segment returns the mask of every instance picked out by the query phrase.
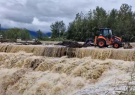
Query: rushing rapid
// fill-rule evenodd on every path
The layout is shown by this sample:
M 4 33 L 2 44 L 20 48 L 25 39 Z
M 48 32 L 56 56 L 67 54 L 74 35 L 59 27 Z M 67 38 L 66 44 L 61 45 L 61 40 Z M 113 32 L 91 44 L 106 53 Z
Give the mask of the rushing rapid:
M 65 56 L 57 58 L 51 57 L 40 56 L 36 56 L 32 53 L 19 52 L 17 53 L 0 53 L 0 85 L 0 94 L 3 95 L 35 95 L 80 95 L 87 94 L 85 95 L 99 94 L 101 95 L 105 93 L 109 93 L 112 95 L 116 95 L 121 92 L 121 91 L 126 90 L 127 82 L 128 84 L 131 79 L 131 71 L 132 73 L 134 69 L 134 62 L 130 61 L 115 60 L 111 59 L 103 60 L 105 61 L 95 59 L 91 59 L 91 57 L 77 58 L 69 58 Z
M 105 48 L 101 49 L 97 48 L 70 48 L 59 46 L 42 46 L 26 45 L 7 45 L 3 44 L 5 45 L 0 45 L 0 52 L 12 53 L 16 53 L 20 51 L 25 51 L 27 53 L 32 53 L 37 56 L 42 56 L 53 57 L 57 57 L 68 56 L 69 58 L 76 57 L 78 58 L 91 57 L 94 59 L 99 59 L 103 60 L 108 59 L 114 59 L 128 61 L 135 61 L 135 49 L 119 49 Z

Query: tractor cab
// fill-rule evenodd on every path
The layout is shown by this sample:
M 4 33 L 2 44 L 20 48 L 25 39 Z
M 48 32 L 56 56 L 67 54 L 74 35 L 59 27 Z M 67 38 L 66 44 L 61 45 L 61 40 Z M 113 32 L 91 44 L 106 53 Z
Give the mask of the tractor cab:
M 100 28 L 99 31 L 100 32 L 99 36 L 102 36 L 106 38 L 106 39 L 110 39 L 112 35 L 112 30 L 108 28 Z

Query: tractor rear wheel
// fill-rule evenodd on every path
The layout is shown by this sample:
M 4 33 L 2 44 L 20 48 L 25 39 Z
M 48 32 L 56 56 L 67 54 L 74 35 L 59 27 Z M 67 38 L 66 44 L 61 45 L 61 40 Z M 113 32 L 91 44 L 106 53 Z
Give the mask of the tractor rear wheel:
M 106 44 L 105 40 L 101 39 L 99 39 L 98 42 L 98 47 L 101 48 L 105 47 L 106 45 Z

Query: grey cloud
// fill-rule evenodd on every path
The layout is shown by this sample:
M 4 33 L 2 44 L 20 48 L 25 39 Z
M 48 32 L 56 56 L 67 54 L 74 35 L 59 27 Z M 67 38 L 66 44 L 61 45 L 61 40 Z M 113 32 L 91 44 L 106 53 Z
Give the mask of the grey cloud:
M 33 17 L 25 16 L 20 16 L 22 15 L 18 16 L 20 15 L 16 16 L 11 16 L 9 15 L 4 17 L 7 19 L 12 20 L 17 22 L 26 23 L 31 23 L 33 21 Z
M 132 6 L 133 6 L 133 10 L 135 10 L 135 6 L 134 5 L 135 1 L 133 0 L 0 0 L 0 21 L 3 27 L 9 28 L 14 27 L 27 28 L 31 30 L 36 30 L 40 29 L 44 32 L 46 32 L 50 31 L 50 24 L 54 23 L 56 21 L 63 20 L 66 24 L 66 25 L 74 19 L 76 14 L 79 12 L 87 13 L 90 9 L 94 9 L 97 6 L 103 7 L 107 11 L 113 8 L 119 9 L 120 5 L 123 3 L 127 3 Z

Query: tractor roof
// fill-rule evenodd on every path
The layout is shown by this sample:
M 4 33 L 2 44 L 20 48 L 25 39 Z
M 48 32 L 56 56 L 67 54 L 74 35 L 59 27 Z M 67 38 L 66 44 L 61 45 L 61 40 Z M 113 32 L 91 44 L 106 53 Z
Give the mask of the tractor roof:
M 105 30 L 110 30 L 110 28 L 99 28 L 99 30 L 102 30 L 107 29 Z

